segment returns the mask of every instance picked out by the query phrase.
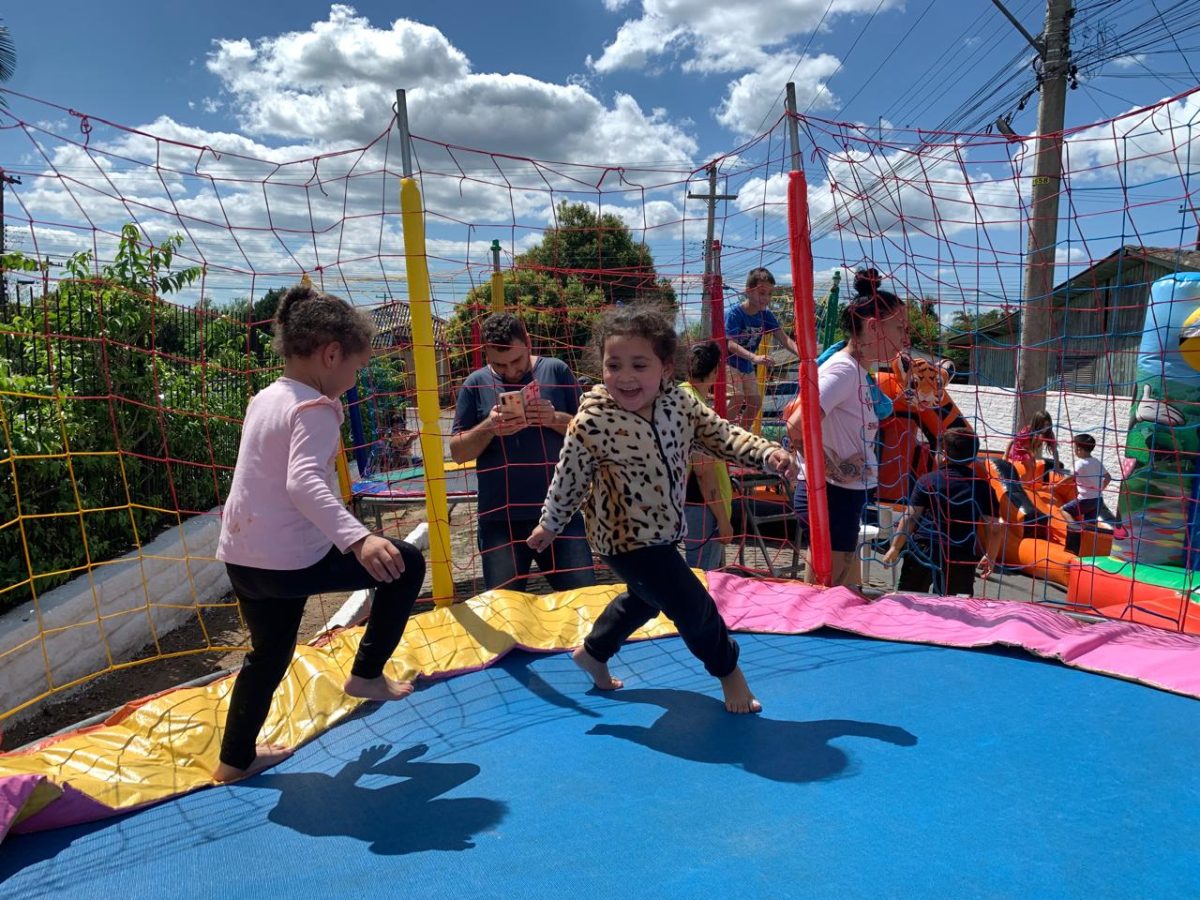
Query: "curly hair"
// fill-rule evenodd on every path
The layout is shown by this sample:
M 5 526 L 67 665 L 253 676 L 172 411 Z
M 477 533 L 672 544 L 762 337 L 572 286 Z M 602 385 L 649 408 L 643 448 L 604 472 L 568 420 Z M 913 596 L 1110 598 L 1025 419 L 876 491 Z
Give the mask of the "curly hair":
M 601 369 L 606 341 L 614 337 L 642 337 L 650 343 L 654 353 L 664 365 L 673 365 L 677 371 L 683 371 L 679 358 L 679 341 L 673 326 L 673 313 L 666 307 L 644 303 L 611 308 L 603 312 L 593 328 L 594 353 Z
M 481 328 L 481 336 L 483 344 L 495 347 L 506 347 L 519 343 L 524 344 L 529 342 L 528 333 L 522 321 L 514 314 L 507 312 L 490 314 L 483 322 Z
M 288 289 L 281 299 L 274 318 L 272 347 L 283 357 L 300 357 L 311 356 L 323 346 L 336 341 L 341 345 L 344 354 L 358 354 L 370 348 L 376 329 L 368 315 L 337 296 L 321 292 L 309 285 L 301 284 Z

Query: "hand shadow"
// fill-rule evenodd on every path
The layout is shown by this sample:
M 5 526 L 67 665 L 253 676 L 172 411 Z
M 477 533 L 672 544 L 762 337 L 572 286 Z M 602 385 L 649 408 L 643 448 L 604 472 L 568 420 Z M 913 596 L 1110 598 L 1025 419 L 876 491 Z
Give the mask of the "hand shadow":
M 851 720 L 779 721 L 759 715 L 730 715 L 721 701 L 698 693 L 665 689 L 625 689 L 609 694 L 611 700 L 656 705 L 666 710 L 650 727 L 604 723 L 589 729 L 588 734 L 609 736 L 628 740 L 656 751 L 692 761 L 742 767 L 746 772 L 775 781 L 798 783 L 831 779 L 842 775 L 850 765 L 848 755 L 828 742 L 843 737 L 871 738 L 906 747 L 917 745 L 917 737 L 901 727 Z
M 458 787 L 480 774 L 479 766 L 468 763 L 420 763 L 412 761 L 426 753 L 429 747 L 421 743 L 384 760 L 391 746 L 376 746 L 364 749 L 357 760 L 348 763 L 335 775 L 311 772 L 293 773 L 270 772 L 245 781 L 243 787 L 278 789 L 281 793 L 279 802 L 268 816 L 271 821 L 311 836 L 347 836 L 371 843 L 371 852 L 387 856 L 432 850 L 463 850 L 473 848 L 472 836 L 499 823 L 509 811 L 505 802 L 482 798 L 434 799 Z M 365 775 L 384 775 L 407 779 L 381 788 L 360 788 L 356 782 Z

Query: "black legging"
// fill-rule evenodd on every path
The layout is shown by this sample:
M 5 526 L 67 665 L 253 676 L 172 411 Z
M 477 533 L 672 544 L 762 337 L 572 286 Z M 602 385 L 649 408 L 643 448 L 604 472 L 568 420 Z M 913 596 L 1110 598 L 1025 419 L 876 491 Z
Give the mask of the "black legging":
M 269 712 L 272 696 L 286 673 L 293 654 L 306 599 L 312 594 L 375 588 L 369 618 L 351 669 L 352 674 L 367 679 L 378 678 L 399 642 L 424 579 L 425 561 L 419 550 L 403 541 L 390 539 L 402 555 L 405 570 L 400 578 L 387 584 L 375 581 L 352 552 L 343 554 L 333 547 L 318 563 L 300 570 L 268 570 L 226 563 L 226 567 L 250 634 L 251 648 L 234 682 L 219 760 L 238 769 L 246 769 L 256 758 L 256 740 Z
M 673 545 L 658 545 L 605 557 L 606 564 L 626 583 L 627 590 L 615 598 L 601 614 L 584 642 L 585 651 L 600 662 L 607 662 L 634 631 L 652 619 L 661 611 L 674 622 L 682 639 L 711 675 L 721 679 L 732 673 L 738 664 L 739 647 L 732 638 L 711 596 Z

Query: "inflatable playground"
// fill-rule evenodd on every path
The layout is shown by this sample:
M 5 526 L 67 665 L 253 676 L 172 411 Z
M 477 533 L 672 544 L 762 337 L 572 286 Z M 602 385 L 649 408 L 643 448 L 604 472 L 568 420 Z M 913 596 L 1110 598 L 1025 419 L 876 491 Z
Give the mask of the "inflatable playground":
M 307 620 L 257 737 L 274 749 L 269 768 L 220 782 L 220 749 L 251 640 L 240 599 L 214 552 L 247 396 L 276 376 L 248 306 L 237 314 L 162 302 L 152 291 L 86 290 L 64 277 L 62 294 L 129 306 L 128 322 L 202 323 L 195 358 L 164 352 L 144 333 L 74 334 L 79 321 L 121 328 L 120 316 L 66 315 L 32 295 L 4 338 L 69 366 L 83 347 L 119 345 L 114 366 L 70 396 L 68 380 L 29 374 L 0 388 L 13 501 L 0 522 L 16 597 L 0 639 L 0 725 L 57 708 L 70 718 L 0 750 L 0 883 L 4 897 L 449 895 L 458 896 L 792 896 L 1197 896 L 1195 844 L 1200 808 L 1194 749 L 1200 741 L 1200 631 L 1193 610 L 1200 443 L 1200 276 L 1156 281 L 1121 452 L 1119 530 L 1068 516 L 1074 488 L 1046 459 L 1012 462 L 1000 450 L 1012 421 L 990 425 L 955 394 L 953 367 L 941 359 L 901 353 L 874 378 L 881 427 L 879 508 L 900 509 L 914 480 L 935 466 L 939 438 L 952 426 L 997 431 L 975 465 L 995 495 L 1004 529 L 999 566 L 1062 592 L 1064 599 L 941 596 L 828 587 L 829 533 L 815 584 L 784 576 L 752 553 L 721 570 L 694 571 L 738 645 L 738 661 L 763 708 L 758 715 L 730 715 L 715 680 L 664 614 L 647 618 L 611 660 L 621 690 L 602 689 L 573 655 L 626 586 L 597 560 L 598 584 L 564 591 L 479 590 L 478 472 L 446 459 L 444 389 L 480 341 L 479 239 L 509 240 L 530 223 L 512 202 L 512 222 L 472 224 L 471 242 L 425 246 L 426 219 L 446 238 L 471 200 L 460 176 L 469 171 L 504 201 L 536 197 L 589 223 L 596 241 L 625 227 L 592 211 L 634 203 L 629 178 L 655 178 L 640 202 L 697 182 L 691 162 L 662 172 L 528 161 L 423 139 L 415 174 L 402 94 L 396 97 L 401 141 L 376 141 L 381 173 L 399 172 L 405 275 L 394 276 L 395 247 L 372 249 L 390 305 L 406 308 L 382 353 L 408 353 L 403 401 L 419 421 L 395 423 L 389 390 L 367 383 L 345 395 L 347 451 L 335 454 L 341 497 L 361 514 L 399 506 L 387 538 L 422 514 L 427 578 L 384 671 L 414 689 L 396 702 L 363 701 L 346 693 L 374 599 L 366 589 L 305 597 Z M 682 259 L 652 275 L 658 291 L 675 284 L 684 325 L 708 316 L 719 340 L 723 269 L 790 265 L 807 446 L 819 452 L 814 265 L 802 147 L 772 140 L 743 147 L 730 189 L 745 189 L 790 163 L 785 204 L 732 216 L 727 259 Z M 608 271 L 583 258 L 523 269 L 516 247 L 510 293 L 494 262 L 501 310 L 515 308 L 541 329 L 546 354 L 579 350 L 589 338 L 573 329 L 607 299 L 577 280 L 539 305 L 524 298 L 559 275 L 628 288 L 630 268 Z M 270 177 L 281 191 L 300 185 L 313 227 L 269 229 L 326 291 L 354 290 L 348 253 L 308 266 L 319 220 L 392 222 L 392 206 L 370 207 L 333 160 L 304 159 L 297 178 Z M 853 248 L 856 214 L 819 256 L 848 269 L 894 246 L 894 227 L 923 242 L 942 232 L 919 218 L 946 172 L 935 172 L 910 217 L 880 224 L 873 193 L 827 191 L 830 166 L 810 165 L 816 194 L 869 209 L 874 235 Z M 764 524 L 792 543 L 791 484 L 745 476 L 739 541 Z M 808 119 L 803 133 L 823 162 L 854 166 L 866 138 L 843 123 Z M 240 168 L 230 176 L 186 169 L 178 177 L 220 183 L 239 228 L 263 227 L 240 217 L 262 205 Z M 1014 260 L 1024 252 L 1009 207 L 997 235 L 955 231 L 955 246 Z M 1015 145 L 990 134 L 946 136 L 952 153 L 977 152 L 1013 180 Z M 79 714 L 80 690 L 132 671 L 137 689 Z M 87 557 L 34 563 L 34 536 L 55 551 L 82 535 Z M 146 687 L 155 665 L 204 658 L 205 670 Z M 96 118 L 87 149 L 99 156 L 130 133 Z M 93 560 L 87 538 L 130 527 L 133 541 Z M 680 208 L 670 243 L 694 247 L 695 216 Z M 219 245 L 204 277 L 246 281 L 243 263 L 221 273 Z M 144 382 L 113 379 L 170 375 L 150 412 Z M 443 266 L 441 315 L 431 290 L 430 263 Z M 132 623 L 150 630 L 120 652 L 116 640 Z M 967 276 L 944 291 L 969 309 Z M 255 271 L 279 273 L 275 256 L 245 261 Z M 537 220 L 548 245 L 570 233 Z M 914 159 L 926 155 L 929 133 L 913 134 Z M 910 188 L 914 175 L 899 169 L 888 187 Z M 140 202 L 178 209 L 147 189 Z M 968 270 L 988 264 L 940 253 Z M 996 216 L 969 217 L 984 232 Z M 641 250 L 657 239 L 643 227 Z
M 1117 534 L 1107 523 L 1074 521 L 1062 508 L 1077 495 L 1068 471 L 1046 459 L 1010 460 L 994 448 L 983 452 L 975 465 L 980 477 L 988 479 L 998 503 L 1004 533 L 998 565 L 1065 587 L 1067 605 L 1121 620 L 1160 625 L 1200 635 L 1200 599 L 1196 571 L 1200 556 L 1200 274 L 1182 273 L 1157 280 L 1151 287 L 1147 323 L 1138 352 L 1135 400 L 1128 411 L 1129 427 L 1123 443 L 1118 512 L 1125 526 Z M 903 354 L 875 378 L 881 396 L 879 501 L 899 512 L 916 478 L 929 471 L 940 434 L 950 427 L 971 427 L 950 394 L 953 365 Z

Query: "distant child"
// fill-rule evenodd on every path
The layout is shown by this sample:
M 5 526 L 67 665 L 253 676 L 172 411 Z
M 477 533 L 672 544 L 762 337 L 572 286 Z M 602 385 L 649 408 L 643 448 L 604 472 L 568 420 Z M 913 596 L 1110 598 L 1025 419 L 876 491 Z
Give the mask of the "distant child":
M 1021 429 L 1009 444 L 1005 452 L 1005 458 L 1011 462 L 1031 462 L 1041 458 L 1043 446 L 1050 450 L 1056 465 L 1060 464 L 1059 456 L 1052 418 L 1045 410 L 1033 413 L 1028 425 Z
M 610 674 L 607 663 L 632 633 L 662 612 L 672 620 L 689 649 L 722 684 L 726 709 L 739 714 L 761 710 L 738 665 L 739 651 L 707 590 L 686 564 L 676 546 L 684 536 L 685 477 L 693 443 L 720 459 L 794 475 L 793 457 L 781 447 L 730 424 L 694 396 L 671 383 L 678 341 L 667 313 L 643 306 L 627 306 L 606 312 L 593 330 L 601 361 L 604 382 L 586 393 L 569 428 L 539 523 L 527 542 L 537 552 L 558 536 L 582 503 L 591 544 L 628 588 L 608 605 L 573 658 L 601 690 L 619 689 L 623 683 Z
M 385 458 L 386 462 L 384 469 L 392 470 L 415 465 L 413 450 L 420 434 L 407 430 L 404 413 L 397 411 L 392 414 L 391 423 L 386 439 Z
M 217 558 L 225 562 L 252 644 L 233 686 L 215 779 L 224 783 L 277 763 L 288 751 L 255 742 L 268 714 L 272 697 L 291 661 L 306 600 L 312 594 L 375 588 L 370 616 L 344 689 L 351 696 L 372 700 L 398 700 L 412 693 L 413 685 L 390 680 L 382 671 L 399 641 L 424 578 L 425 564 L 420 552 L 404 542 L 373 535 L 348 510 L 331 486 L 344 412 L 338 398 L 355 384 L 357 371 L 368 362 L 374 328 L 369 318 L 342 299 L 300 285 L 285 292 L 275 317 L 273 344 L 285 360 L 283 376 L 252 398 L 247 408 L 232 484 L 223 511 Z
M 1063 505 L 1062 511 L 1077 521 L 1094 523 L 1102 519 L 1115 527 L 1120 527 L 1119 521 L 1107 508 L 1103 502 L 1102 492 L 1113 481 L 1101 461 L 1091 456 L 1097 443 L 1091 434 L 1081 433 L 1073 437 L 1074 454 L 1076 458 L 1073 473 L 1066 481 L 1074 480 L 1077 498 Z
M 978 437 L 968 429 L 951 428 L 943 434 L 939 455 L 942 466 L 918 479 L 908 499 L 908 507 L 897 527 L 897 532 L 883 561 L 892 566 L 908 546 L 897 586 L 897 590 L 921 593 L 932 592 L 948 596 L 973 594 L 977 567 L 986 578 L 998 549 L 1000 533 L 995 526 L 997 515 L 996 503 L 989 482 L 973 471 L 972 462 L 979 453 Z
M 732 516 L 732 485 L 726 464 L 700 451 L 694 451 L 691 456 L 691 466 L 687 476 L 686 505 L 685 514 L 687 533 L 684 543 L 684 555 L 688 566 L 708 571 L 719 568 L 724 564 L 724 547 L 733 539 Z M 688 380 L 679 386 L 710 406 L 714 384 L 722 361 L 718 345 L 711 341 L 694 345 L 688 353 Z
M 798 356 L 797 346 L 792 338 L 784 331 L 769 305 L 775 283 L 774 276 L 765 268 L 755 268 L 748 273 L 743 303 L 732 307 L 726 315 L 725 324 L 732 393 L 730 409 L 730 421 L 748 430 L 753 424 L 762 405 L 754 367 L 771 364 L 770 356 L 757 353 L 764 334 L 775 334 L 784 347 Z

